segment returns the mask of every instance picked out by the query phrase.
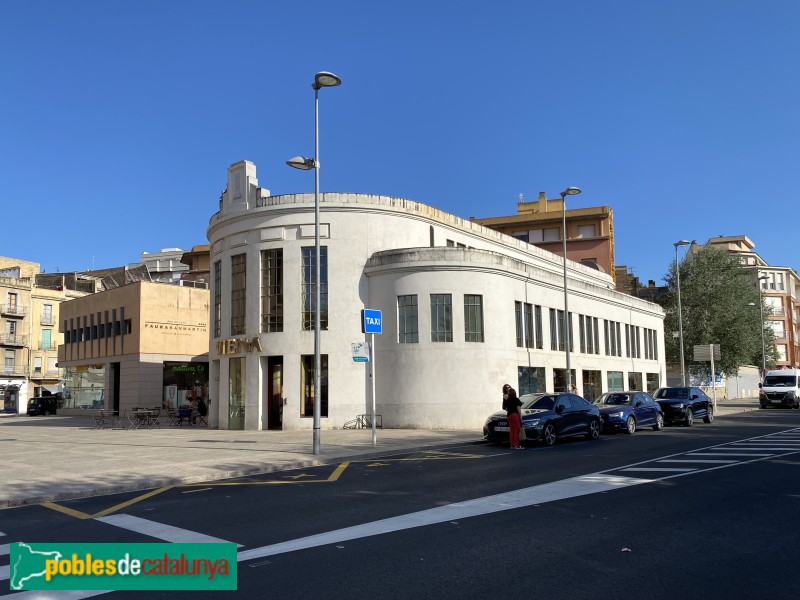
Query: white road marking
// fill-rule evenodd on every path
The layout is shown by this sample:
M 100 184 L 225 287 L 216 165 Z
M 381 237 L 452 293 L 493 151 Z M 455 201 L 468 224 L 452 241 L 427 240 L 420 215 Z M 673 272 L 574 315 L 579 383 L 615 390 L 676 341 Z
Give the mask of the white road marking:
M 757 457 L 766 457 L 773 456 L 773 454 L 753 453 L 727 452 L 722 454 L 715 452 L 711 452 L 705 453 L 696 452 L 687 455 L 690 456 L 722 456 Z M 724 448 L 720 448 L 716 450 L 729 450 Z
M 727 464 L 741 462 L 736 460 L 724 460 L 702 459 L 663 459 L 656 462 L 661 463 L 669 462 L 684 463 L 689 463 L 712 464 Z
M 4 556 L 9 554 L 10 552 L 10 544 L 3 544 L 5 545 L 0 545 L 0 556 Z
M 228 541 L 196 532 L 168 525 L 126 514 L 116 514 L 94 519 L 108 524 L 169 542 L 178 543 L 230 543 Z
M 593 474 L 531 487 L 412 513 L 271 545 L 239 552 L 239 562 L 351 540 L 478 516 L 627 487 L 651 482 L 651 480 L 599 474 Z
M 631 467 L 618 470 L 625 471 L 658 472 L 687 472 L 698 471 L 698 469 L 690 468 L 665 468 L 643 467 Z
M 10 578 L 10 565 L 2 565 L 4 566 L 0 566 L 0 581 L 7 580 Z

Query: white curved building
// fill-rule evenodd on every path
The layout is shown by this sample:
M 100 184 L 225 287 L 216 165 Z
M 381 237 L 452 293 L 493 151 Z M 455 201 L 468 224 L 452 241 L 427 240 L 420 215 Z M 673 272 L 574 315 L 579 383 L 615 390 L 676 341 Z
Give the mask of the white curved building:
M 351 344 L 368 341 L 361 327 L 361 309 L 382 310 L 383 332 L 375 337 L 376 406 L 384 427 L 481 428 L 486 416 L 500 408 L 500 387 L 508 381 L 521 392 L 563 390 L 565 360 L 563 328 L 563 263 L 560 257 L 506 235 L 417 202 L 378 195 L 321 193 L 322 303 L 321 352 L 322 357 L 321 428 L 340 428 L 372 408 L 368 364 L 354 361 Z M 270 428 L 311 429 L 313 421 L 314 289 L 314 194 L 273 195 L 258 186 L 254 164 L 243 160 L 228 168 L 228 185 L 208 229 L 211 252 L 211 370 L 212 426 L 258 430 Z M 654 389 L 664 377 L 663 310 L 657 305 L 614 291 L 611 276 L 569 261 L 568 282 L 572 338 L 571 365 L 579 391 L 587 398 L 610 389 Z

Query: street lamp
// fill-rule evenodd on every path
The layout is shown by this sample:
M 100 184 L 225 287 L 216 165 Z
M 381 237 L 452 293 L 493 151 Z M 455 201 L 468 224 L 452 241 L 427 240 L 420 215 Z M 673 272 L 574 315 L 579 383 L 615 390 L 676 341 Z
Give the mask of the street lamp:
M 289 166 L 303 170 L 315 170 L 315 297 L 314 320 L 314 395 L 313 418 L 313 454 L 320 455 L 321 382 L 321 354 L 320 350 L 321 342 L 320 330 L 321 326 L 321 293 L 320 234 L 319 159 L 319 139 L 318 92 L 321 87 L 333 87 L 341 85 L 341 79 L 332 72 L 317 72 L 312 86 L 315 94 L 315 155 L 314 159 L 297 156 L 290 159 L 285 163 Z
M 685 387 L 687 385 L 686 381 L 684 359 L 684 346 L 683 335 L 682 312 L 680 286 L 680 269 L 678 261 L 678 248 L 681 246 L 685 246 L 690 244 L 690 242 L 686 240 L 681 240 L 673 244 L 675 248 L 675 268 L 677 280 L 678 315 L 679 319 L 679 339 L 680 355 L 681 377 L 681 385 Z
M 581 193 L 581 189 L 576 187 L 569 187 L 560 193 L 562 200 L 562 227 L 563 249 L 563 277 L 564 299 L 564 343 L 566 359 L 566 392 L 571 393 L 572 384 L 570 360 L 570 321 L 568 309 L 568 290 L 567 267 L 567 246 L 566 242 L 567 238 L 566 219 L 566 196 L 571 195 L 576 195 Z
M 769 275 L 762 275 L 757 278 L 757 283 L 759 291 L 760 326 L 761 333 L 762 355 L 762 370 L 761 377 L 763 378 L 766 372 L 765 351 L 764 323 L 763 308 L 763 294 L 761 282 L 769 279 Z

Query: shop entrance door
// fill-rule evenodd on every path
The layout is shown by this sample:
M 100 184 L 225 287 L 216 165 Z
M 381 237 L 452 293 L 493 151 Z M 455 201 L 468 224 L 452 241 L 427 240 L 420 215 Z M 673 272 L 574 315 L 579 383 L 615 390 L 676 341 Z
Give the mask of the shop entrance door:
M 267 384 L 268 406 L 268 429 L 273 430 L 282 430 L 283 420 L 283 410 L 285 402 L 283 395 L 283 386 L 282 379 L 283 363 L 282 356 L 268 358 L 268 380 Z

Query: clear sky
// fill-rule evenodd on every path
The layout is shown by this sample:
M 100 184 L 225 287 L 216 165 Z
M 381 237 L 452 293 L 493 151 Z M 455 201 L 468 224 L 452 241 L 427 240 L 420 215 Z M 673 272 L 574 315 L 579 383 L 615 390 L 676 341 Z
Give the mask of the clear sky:
M 298 154 L 313 156 L 313 75 L 323 69 L 340 75 L 343 85 L 320 91 L 321 191 L 372 193 L 413 199 L 465 218 L 514 214 L 520 193 L 533 201 L 542 190 L 552 198 L 569 185 L 581 187 L 584 194 L 568 198 L 569 207 L 609 205 L 615 213 L 616 263 L 630 266 L 642 281 L 661 280 L 674 256 L 673 241 L 746 234 L 770 264 L 798 268 L 798 204 L 792 182 L 800 164 L 800 3 L 795 0 L 635 0 L 356 1 L 60 0 L 0 0 L 0 254 L 39 262 L 47 272 L 109 267 L 138 262 L 141 252 L 203 244 L 231 163 L 247 158 L 257 164 L 259 183 L 276 194 L 313 191 L 313 175 L 285 167 L 285 159 Z

